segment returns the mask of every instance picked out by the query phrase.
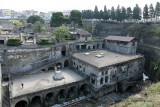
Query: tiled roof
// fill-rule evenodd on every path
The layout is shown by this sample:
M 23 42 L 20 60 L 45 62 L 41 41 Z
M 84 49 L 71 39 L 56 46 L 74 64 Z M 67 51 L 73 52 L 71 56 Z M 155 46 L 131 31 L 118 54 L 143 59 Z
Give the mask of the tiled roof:
M 134 38 L 135 40 L 135 37 L 131 37 L 121 36 L 109 36 L 104 39 L 108 40 L 121 41 L 125 42 L 129 42 L 133 40 Z

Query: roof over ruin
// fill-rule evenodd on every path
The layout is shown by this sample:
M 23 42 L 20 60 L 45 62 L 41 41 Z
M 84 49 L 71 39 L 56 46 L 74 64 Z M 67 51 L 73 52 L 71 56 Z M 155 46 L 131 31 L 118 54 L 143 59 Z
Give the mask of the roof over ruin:
M 107 37 L 104 39 L 109 40 L 118 41 L 129 42 L 135 39 L 135 37 L 131 37 L 121 36 L 111 36 L 111 35 Z
M 113 52 L 106 50 L 97 50 L 95 51 L 89 51 L 85 53 L 84 52 L 78 53 L 73 54 L 72 57 L 81 61 L 88 64 L 98 68 L 100 68 L 113 65 L 126 62 L 132 60 L 143 57 L 140 55 L 127 55 L 114 52 Z
M 74 29 L 76 30 L 72 30 L 71 33 L 76 32 L 76 34 L 85 35 L 90 35 L 92 34 L 87 31 L 82 29 Z

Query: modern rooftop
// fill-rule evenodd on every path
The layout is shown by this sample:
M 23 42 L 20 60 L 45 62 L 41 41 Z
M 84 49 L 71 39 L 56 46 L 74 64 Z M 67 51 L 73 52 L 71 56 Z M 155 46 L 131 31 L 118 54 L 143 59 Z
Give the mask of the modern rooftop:
M 91 65 L 99 68 L 112 65 L 125 62 L 128 61 L 142 57 L 141 55 L 127 55 L 113 52 L 106 50 L 98 50 L 94 51 L 90 51 L 83 53 L 85 52 L 77 53 L 73 54 L 72 58 L 73 57 L 77 59 L 87 63 Z
M 83 80 L 83 77 L 82 77 L 73 71 L 69 69 L 61 69 L 63 75 L 65 79 L 59 80 L 54 80 L 53 77 L 54 72 L 53 71 L 37 74 L 27 75 L 20 78 L 18 78 L 12 81 L 14 83 L 12 84 L 11 85 L 12 93 L 12 97 L 15 97 L 20 96 L 26 94 L 35 92 L 47 89 L 54 87 L 61 86 L 65 84 L 69 84 L 70 83 L 79 81 Z M 24 87 L 22 89 L 22 83 Z

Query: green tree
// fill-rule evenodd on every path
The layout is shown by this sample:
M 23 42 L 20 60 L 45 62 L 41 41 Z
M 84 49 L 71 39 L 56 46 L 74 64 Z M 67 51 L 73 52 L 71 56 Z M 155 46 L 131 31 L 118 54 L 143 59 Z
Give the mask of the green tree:
M 148 9 L 148 5 L 146 4 L 143 10 L 143 18 L 147 20 L 149 17 Z
M 82 13 L 80 11 L 76 10 L 72 10 L 70 14 L 70 20 L 74 22 L 74 24 L 78 23 L 79 26 L 83 26 L 82 19 Z
M 152 3 L 149 8 L 149 16 L 151 19 L 151 21 L 154 16 L 154 9 Z
M 160 15 L 160 3 L 158 2 L 157 1 L 155 9 L 155 12 L 156 22 L 157 20 Z
M 106 20 L 110 19 L 109 18 L 109 14 L 107 10 L 106 5 L 104 7 L 103 19 Z
M 91 10 L 83 10 L 82 13 L 82 18 L 85 19 L 92 19 L 93 17 L 93 11 Z
M 26 22 L 22 19 L 19 21 L 25 26 L 26 26 Z
M 113 6 L 111 9 L 111 19 L 114 21 L 116 18 L 115 14 L 115 10 Z
M 33 32 L 36 33 L 40 33 L 44 31 L 43 25 L 40 21 L 36 21 L 33 28 Z
M 103 18 L 103 14 L 104 14 L 102 10 L 100 10 L 99 17 L 99 19 L 102 19 Z
M 121 10 L 119 4 L 116 11 L 116 20 L 121 22 L 122 18 L 121 17 Z
M 99 7 L 95 6 L 94 13 L 94 18 L 99 19 L 99 13 L 98 8 Z
M 64 21 L 64 17 L 62 12 L 55 12 L 53 13 L 52 14 L 51 21 L 50 22 L 50 26 L 53 27 L 58 27 L 62 25 Z
M 126 16 L 128 20 L 131 19 L 132 19 L 133 13 L 131 7 L 128 7 L 127 10 L 127 15 Z
M 53 33 L 59 41 L 60 40 L 61 40 L 65 38 L 69 38 L 70 36 L 69 32 L 69 28 L 67 27 L 62 26 L 53 31 Z
M 36 15 L 33 15 L 29 17 L 28 16 L 27 23 L 32 23 L 33 24 L 37 21 L 39 21 L 44 24 L 44 18 L 43 20 L 40 16 Z
M 141 20 L 141 10 L 138 5 L 137 3 L 135 8 L 134 6 L 133 13 L 133 19 L 137 20 Z
M 123 22 L 127 17 L 127 15 L 125 7 L 122 7 L 121 18 Z

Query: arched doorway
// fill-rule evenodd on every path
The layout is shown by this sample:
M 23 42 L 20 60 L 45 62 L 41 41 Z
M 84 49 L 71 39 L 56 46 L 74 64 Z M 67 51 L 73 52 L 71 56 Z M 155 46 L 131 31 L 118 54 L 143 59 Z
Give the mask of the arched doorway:
M 62 63 L 57 63 L 56 65 L 57 69 L 62 69 Z
M 89 84 L 83 84 L 80 88 L 80 95 L 88 95 L 90 91 L 90 89 L 88 85 Z
M 58 101 L 61 101 L 59 102 L 64 101 L 65 101 L 67 96 L 67 91 L 65 89 L 61 89 L 58 94 Z
M 23 101 L 18 101 L 20 102 L 16 103 L 15 107 L 27 107 L 27 101 L 21 100 Z
M 51 92 L 47 94 L 45 98 L 45 102 L 47 103 L 47 106 L 53 105 L 55 101 L 55 97 L 54 93 Z
M 67 59 L 64 63 L 64 67 L 68 67 L 69 65 L 69 63 Z
M 133 90 L 133 86 L 128 86 L 126 90 L 127 91 L 132 91 Z
M 72 86 L 69 91 L 69 97 L 72 98 L 77 96 L 77 90 L 76 86 Z
M 99 49 L 99 44 L 97 44 L 97 49 Z
M 48 71 L 50 70 L 54 70 L 54 67 L 50 67 L 49 66 Z
M 95 49 L 95 45 L 94 44 L 93 49 Z
M 32 98 L 31 103 L 31 107 L 42 107 L 42 102 L 41 104 L 40 96 L 36 96 Z
M 66 47 L 64 46 L 63 45 L 62 50 L 61 52 L 62 56 L 66 56 Z

